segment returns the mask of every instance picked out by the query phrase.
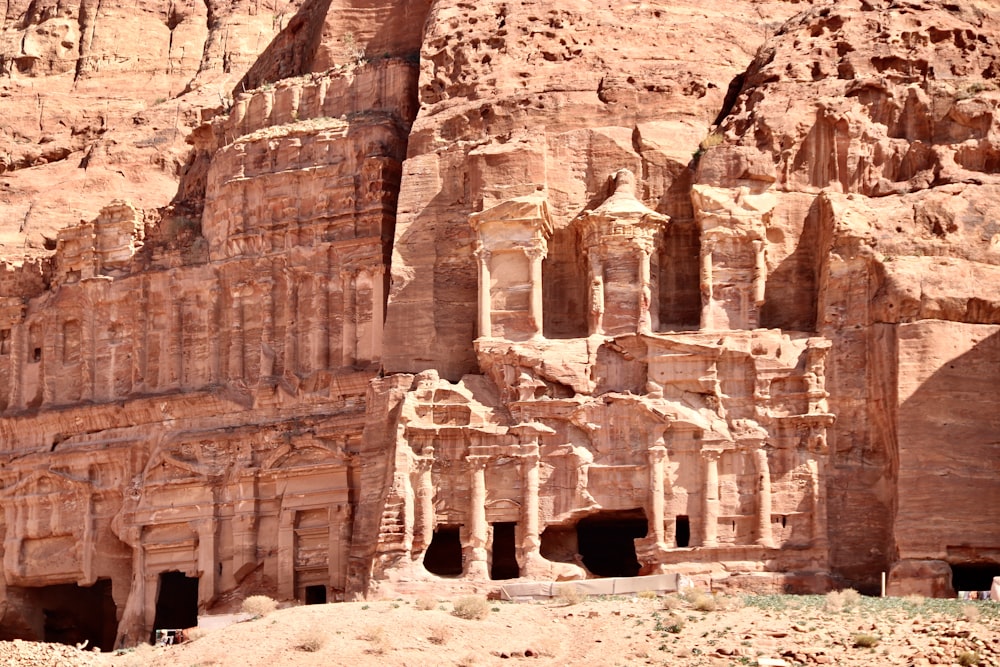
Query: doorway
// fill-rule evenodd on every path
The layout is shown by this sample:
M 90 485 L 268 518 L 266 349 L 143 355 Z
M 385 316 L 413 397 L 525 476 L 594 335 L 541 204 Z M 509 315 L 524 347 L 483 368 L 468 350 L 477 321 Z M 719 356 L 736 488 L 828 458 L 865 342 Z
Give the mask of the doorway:
M 197 577 L 189 577 L 178 571 L 160 573 L 154 624 L 154 634 L 156 629 L 182 629 L 197 626 L 198 620 L 198 585 L 199 581 Z
M 496 580 L 516 579 L 520 575 L 520 569 L 516 559 L 515 522 L 499 522 L 493 524 L 492 555 L 490 578 Z
M 620 511 L 602 511 L 580 520 L 577 525 L 579 548 L 583 563 L 590 572 L 600 577 L 631 577 L 639 575 L 640 567 L 636 554 L 634 540 L 646 536 L 648 529 L 648 522 L 642 509 Z

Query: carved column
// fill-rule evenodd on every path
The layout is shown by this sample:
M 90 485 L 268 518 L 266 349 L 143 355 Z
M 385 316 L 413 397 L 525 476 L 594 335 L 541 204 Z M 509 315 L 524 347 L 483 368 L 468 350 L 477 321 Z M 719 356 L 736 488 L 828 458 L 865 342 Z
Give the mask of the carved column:
M 701 244 L 700 285 L 702 297 L 702 306 L 701 329 L 714 329 L 713 304 L 713 255 L 715 243 L 712 239 L 703 237 Z
M 279 515 L 277 565 L 278 596 L 283 599 L 291 599 L 295 597 L 295 525 L 296 511 L 292 509 L 282 509 Z
M 604 334 L 603 319 L 605 308 L 603 269 L 602 261 L 597 248 L 592 248 L 588 254 L 591 280 L 589 306 L 589 334 Z
M 215 566 L 216 544 L 216 523 L 214 518 L 207 518 L 199 521 L 197 525 L 198 541 L 198 568 L 199 584 L 198 603 L 200 608 L 209 604 L 215 596 L 217 571 Z
M 774 547 L 772 529 L 772 501 L 769 462 L 767 451 L 762 447 L 755 451 L 756 466 L 759 479 L 757 516 L 758 528 L 758 534 L 757 543 L 761 546 L 769 548 Z
M 542 262 L 545 255 L 545 248 L 536 245 L 525 249 L 526 255 L 530 263 L 530 278 L 531 290 L 529 298 L 529 313 L 534 329 L 534 337 L 541 337 L 543 330 L 543 307 Z
M 665 548 L 664 515 L 665 474 L 664 467 L 664 461 L 667 455 L 667 448 L 661 444 L 657 444 L 647 450 L 650 478 L 650 500 L 649 535 L 655 538 L 656 544 Z
M 638 332 L 643 333 L 650 333 L 652 329 L 651 308 L 652 294 L 651 283 L 651 262 L 652 244 L 639 240 L 637 242 L 640 259 L 639 269 L 640 289 L 640 299 L 638 317 Z
M 357 358 L 357 315 L 356 272 L 352 269 L 341 270 L 341 279 L 343 302 L 343 311 L 342 319 L 343 325 L 342 344 L 344 365 L 355 365 Z
M 764 242 L 758 238 L 752 241 L 755 258 L 755 263 L 753 283 L 753 297 L 755 305 L 759 307 L 764 303 L 766 287 L 767 271 Z
M 812 457 L 807 463 L 809 471 L 811 487 L 812 523 L 812 547 L 821 548 L 827 546 L 827 524 L 825 494 L 822 473 L 822 461 Z
M 416 510 L 413 551 L 424 551 L 432 542 L 435 525 L 434 494 L 432 475 L 434 455 L 434 448 L 428 445 L 423 448 L 421 457 L 416 462 L 417 479 L 416 492 Z
M 705 462 L 704 485 L 704 501 L 702 535 L 702 547 L 718 547 L 718 523 L 720 504 L 719 489 L 718 463 L 721 452 L 716 450 L 706 450 L 702 452 Z
M 528 571 L 532 562 L 540 558 L 539 484 L 539 462 L 540 458 L 536 448 L 534 452 L 523 455 L 521 461 L 524 494 L 522 507 L 523 537 L 521 545 L 523 557 L 521 565 L 521 576 L 529 576 Z
M 488 579 L 487 552 L 488 530 L 486 512 L 486 495 L 485 468 L 488 458 L 479 456 L 471 456 L 467 459 L 471 470 L 469 519 L 466 570 L 464 575 L 476 579 Z
M 492 337 L 491 310 L 491 286 L 490 261 L 491 253 L 480 244 L 475 253 L 478 260 L 479 270 L 479 288 L 478 299 L 479 303 L 478 314 L 479 337 L 484 338 Z

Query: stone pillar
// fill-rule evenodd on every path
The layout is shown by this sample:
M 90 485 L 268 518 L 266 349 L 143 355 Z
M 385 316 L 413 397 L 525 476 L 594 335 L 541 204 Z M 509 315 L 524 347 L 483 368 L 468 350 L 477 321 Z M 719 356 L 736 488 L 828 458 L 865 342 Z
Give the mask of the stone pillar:
M 357 297 L 356 274 L 353 269 L 341 270 L 341 278 L 343 302 L 343 313 L 342 318 L 343 326 L 342 343 L 343 348 L 342 364 L 347 365 L 354 365 L 357 360 Z
M 296 515 L 296 511 L 291 509 L 282 509 L 279 515 L 277 563 L 277 580 L 278 588 L 277 592 L 280 599 L 293 599 L 295 595 L 295 534 L 294 527 Z
M 592 248 L 589 253 L 589 261 L 590 275 L 589 316 L 588 321 L 590 335 L 604 333 L 603 319 L 605 308 L 603 268 L 598 248 Z
M 702 535 L 702 547 L 718 547 L 718 522 L 720 505 L 719 492 L 718 462 L 721 452 L 714 450 L 706 450 L 702 452 L 705 462 L 704 487 L 704 501 Z
M 664 467 L 664 461 L 667 455 L 667 448 L 660 443 L 647 449 L 650 477 L 650 502 L 649 535 L 654 538 L 658 546 L 666 547 L 664 527 L 664 501 L 665 487 L 664 478 L 665 474 Z
M 537 451 L 521 456 L 521 467 L 523 482 L 523 502 L 522 506 L 523 538 L 521 544 L 522 555 L 521 570 L 522 576 L 530 576 L 529 572 L 532 562 L 540 560 L 540 537 L 539 492 L 540 481 L 539 472 L 539 456 Z
M 530 277 L 531 291 L 529 297 L 529 313 L 534 329 L 534 337 L 541 337 L 543 332 L 543 295 L 542 272 L 542 261 L 545 254 L 544 247 L 534 246 L 524 250 L 530 263 Z
M 491 296 L 490 251 L 480 245 L 475 252 L 479 266 L 478 322 L 479 338 L 492 338 L 491 310 L 492 306 Z
M 703 236 L 701 244 L 700 286 L 702 301 L 701 329 L 714 329 L 713 305 L 713 254 L 715 241 Z
M 434 530 L 436 521 L 434 505 L 434 491 L 432 477 L 432 471 L 434 456 L 433 446 L 424 446 L 422 457 L 416 460 L 417 479 L 416 492 L 416 512 L 413 550 L 418 551 L 426 550 L 433 539 Z
M 812 547 L 817 548 L 827 547 L 827 523 L 825 494 L 822 473 L 822 462 L 814 457 L 807 462 L 811 484 L 812 534 Z
M 199 609 L 206 607 L 215 598 L 217 572 L 215 564 L 216 548 L 216 522 L 214 518 L 208 518 L 200 520 L 197 525 L 198 541 L 198 562 L 197 566 L 199 579 L 199 586 L 198 601 Z
M 471 456 L 467 458 L 471 470 L 468 539 L 466 547 L 466 559 L 465 576 L 475 579 L 488 579 L 487 554 L 488 528 L 486 514 L 486 495 L 485 468 L 488 458 L 479 456 Z
M 757 542 L 761 547 L 774 548 L 772 528 L 772 503 L 770 473 L 767 451 L 762 447 L 755 451 L 756 466 L 759 479 L 757 516 L 758 530 Z
M 640 290 L 640 299 L 638 317 L 638 332 L 643 333 L 650 333 L 652 329 L 651 306 L 652 299 L 651 278 L 651 258 L 652 248 L 646 243 L 638 241 L 640 260 L 639 268 Z
M 757 239 L 752 241 L 755 258 L 755 262 L 753 282 L 753 298 L 755 305 L 759 307 L 764 303 L 766 287 L 767 271 L 764 241 Z

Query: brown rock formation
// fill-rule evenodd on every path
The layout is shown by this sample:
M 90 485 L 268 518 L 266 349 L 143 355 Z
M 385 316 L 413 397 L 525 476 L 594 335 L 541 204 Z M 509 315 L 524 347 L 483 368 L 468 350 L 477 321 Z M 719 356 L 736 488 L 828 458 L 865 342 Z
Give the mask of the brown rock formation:
M 1000 536 L 985 508 L 1000 504 L 995 436 L 999 255 L 995 223 L 998 34 L 995 18 L 974 4 L 849 2 L 803 8 L 794 3 L 727 2 L 724 13 L 681 0 L 614 7 L 592 3 L 334 2 L 306 2 L 272 24 L 271 44 L 228 43 L 244 13 L 208 4 L 206 32 L 193 5 L 145 18 L 34 6 L 4 26 L 10 87 L 32 77 L 65 77 L 68 89 L 170 65 L 156 83 L 192 107 L 229 72 L 240 75 L 231 108 L 189 114 L 168 142 L 184 174 L 168 198 L 148 189 L 50 235 L 55 254 L 1 267 L 0 282 L 0 492 L 4 498 L 0 636 L 56 637 L 40 609 L 54 607 L 64 622 L 102 608 L 85 633 L 103 648 L 145 640 L 154 627 L 185 627 L 199 611 L 226 609 L 254 591 L 315 602 L 442 586 L 486 588 L 493 580 L 685 573 L 706 584 L 820 590 L 838 582 L 870 587 L 892 566 L 891 590 L 945 593 L 1000 568 Z M 166 56 L 144 51 L 126 68 L 99 45 L 117 29 L 167 36 Z M 44 180 L 25 147 L 0 179 L 13 188 L 23 173 Z M 32 239 L 27 219 L 9 239 Z M 37 210 L 52 229 L 61 219 Z

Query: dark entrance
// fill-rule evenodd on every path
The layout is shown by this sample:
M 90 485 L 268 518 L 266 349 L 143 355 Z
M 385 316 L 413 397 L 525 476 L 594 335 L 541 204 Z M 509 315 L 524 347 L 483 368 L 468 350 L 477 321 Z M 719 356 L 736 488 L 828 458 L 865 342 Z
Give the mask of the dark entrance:
M 492 559 L 490 577 L 494 580 L 512 579 L 517 578 L 520 574 L 519 566 L 516 560 L 516 545 L 515 534 L 516 522 L 499 522 L 493 524 Z
M 648 523 L 644 513 L 641 509 L 621 511 L 603 511 L 580 520 L 577 525 L 577 533 L 580 553 L 584 564 L 590 572 L 598 576 L 607 577 L 629 577 L 638 575 L 640 568 L 636 555 L 634 540 L 647 535 Z
M 676 517 L 675 524 L 675 531 L 676 547 L 688 547 L 690 543 L 690 524 L 689 517 L 685 515 L 680 515 Z
M 4 627 L 0 629 L 0 639 L 22 639 L 70 644 L 79 644 L 86 641 L 88 649 L 96 647 L 104 651 L 113 651 L 117 628 L 117 617 L 115 604 L 112 595 L 112 583 L 110 579 L 100 579 L 93 585 L 88 587 L 66 584 L 34 588 L 9 587 L 7 591 L 8 603 L 8 615 L 5 619 Z
M 182 629 L 196 626 L 198 621 L 198 578 L 189 577 L 180 572 L 173 571 L 160 573 L 159 586 L 154 623 L 154 629 Z
M 952 586 L 957 591 L 986 591 L 990 590 L 993 578 L 1000 575 L 1000 564 L 994 563 L 974 563 L 970 564 L 952 564 Z
M 442 576 L 459 576 L 463 574 L 462 553 L 462 547 L 460 537 L 460 525 L 442 525 L 436 529 L 433 538 L 424 555 L 424 566 L 429 572 Z
M 310 585 L 305 588 L 305 605 L 322 604 L 326 604 L 327 600 L 327 587 L 323 585 Z

